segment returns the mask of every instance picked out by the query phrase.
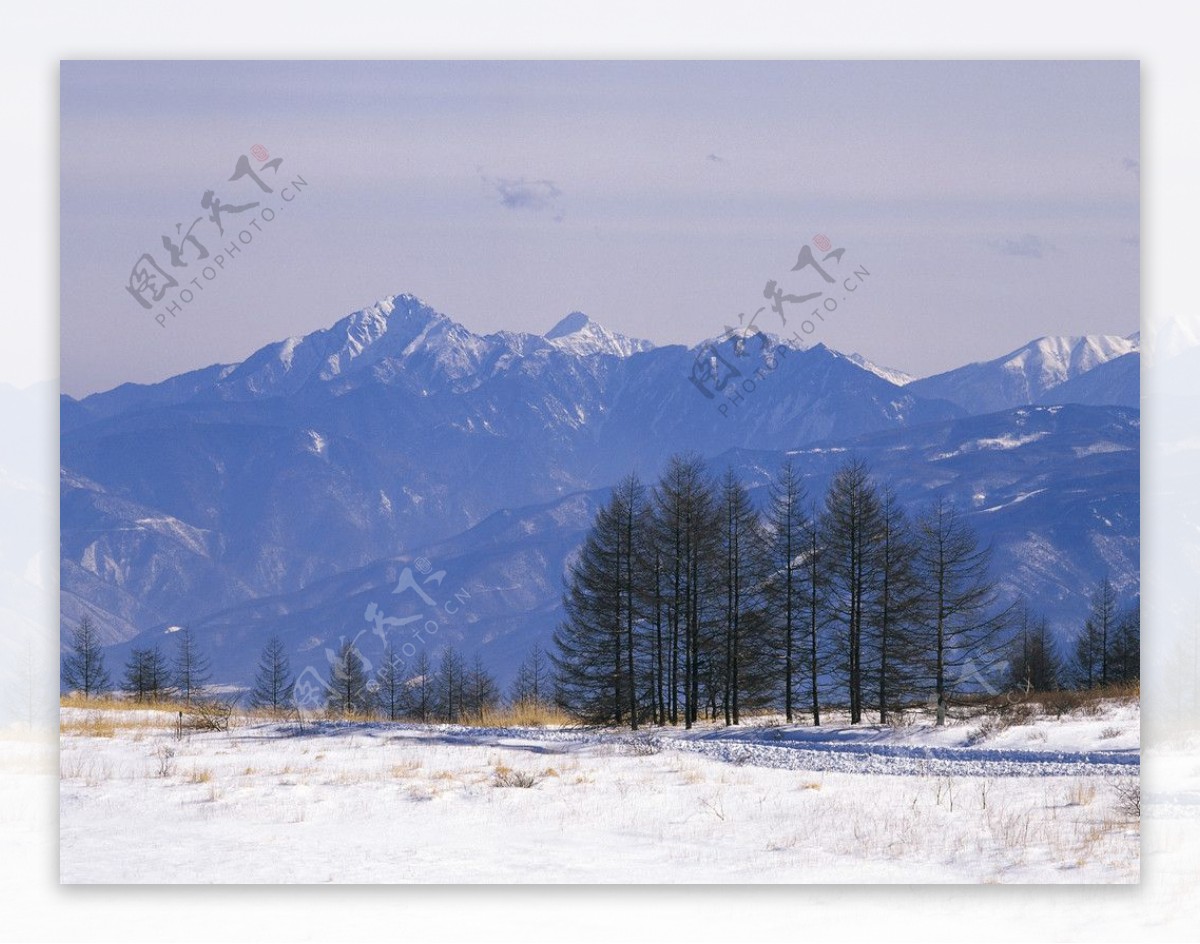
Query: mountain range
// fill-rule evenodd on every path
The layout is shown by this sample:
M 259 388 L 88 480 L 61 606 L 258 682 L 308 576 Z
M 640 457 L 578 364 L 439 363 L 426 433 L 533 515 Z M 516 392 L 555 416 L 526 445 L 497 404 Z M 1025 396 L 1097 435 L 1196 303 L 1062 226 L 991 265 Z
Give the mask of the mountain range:
M 631 470 L 651 482 L 674 451 L 698 451 L 718 470 L 731 465 L 757 488 L 788 454 L 806 473 L 814 496 L 847 453 L 862 455 L 912 503 L 944 493 L 962 506 L 995 549 L 994 568 L 1002 588 L 1034 597 L 1064 634 L 1082 617 L 1091 583 L 1107 572 L 1128 597 L 1138 588 L 1138 342 L 1136 337 L 1042 338 L 998 359 L 921 379 L 816 345 L 804 350 L 757 338 L 713 341 L 692 349 L 622 337 L 574 311 L 544 335 L 510 332 L 476 335 L 413 297 L 401 294 L 354 313 L 325 330 L 268 345 L 238 364 L 215 365 L 150 385 L 128 384 L 78 400 L 61 397 L 61 584 L 63 637 L 85 612 L 93 617 L 116 658 L 178 625 L 189 624 L 208 646 L 220 681 L 246 683 L 265 637 L 279 632 L 300 664 L 344 637 L 372 631 L 366 612 L 398 616 L 412 598 L 393 595 L 393 585 L 419 561 L 437 580 L 427 595 L 462 593 L 455 620 L 443 620 L 440 637 L 480 651 L 505 677 L 532 642 L 545 642 L 556 623 L 564 569 L 610 485 Z

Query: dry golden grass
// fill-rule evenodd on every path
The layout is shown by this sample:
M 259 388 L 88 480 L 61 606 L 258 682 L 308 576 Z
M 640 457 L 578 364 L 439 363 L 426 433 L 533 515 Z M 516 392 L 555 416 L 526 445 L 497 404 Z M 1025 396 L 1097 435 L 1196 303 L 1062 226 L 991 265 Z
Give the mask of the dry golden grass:
M 60 735 L 100 738 L 111 738 L 116 734 L 117 727 L 114 719 L 96 712 L 92 712 L 82 717 L 62 720 L 60 724 Z
M 148 712 L 161 713 L 163 719 L 162 723 L 174 725 L 178 720 L 179 712 L 183 712 L 185 726 L 191 726 L 198 709 L 196 705 L 173 699 L 140 702 L 130 698 L 110 694 L 86 699 L 79 695 L 72 694 L 60 696 L 60 708 L 83 709 L 93 712 L 112 713 Z M 295 712 L 238 708 L 235 713 L 238 718 L 266 721 L 287 721 L 295 718 Z M 157 723 L 121 720 L 120 726 L 153 726 Z M 356 717 L 351 720 L 368 720 L 366 715 Z
M 1067 793 L 1067 806 L 1081 807 L 1090 805 L 1095 798 L 1096 794 L 1096 787 L 1090 783 L 1082 782 L 1078 782 L 1071 785 Z
M 94 697 L 89 699 L 77 694 L 60 695 L 60 707 L 67 708 L 83 708 L 101 710 L 128 709 L 134 703 L 108 695 Z
M 135 741 L 148 732 L 175 732 L 181 719 L 185 730 L 197 730 L 198 707 L 183 702 L 168 700 L 153 702 L 141 702 L 118 697 L 106 697 L 87 699 L 72 695 L 60 697 L 60 707 L 74 710 L 70 716 L 60 717 L 60 736 L 111 737 L 118 732 L 131 735 Z
M 372 712 L 356 711 L 344 711 L 327 708 L 320 714 L 325 720 L 360 723 L 385 721 Z M 257 716 L 258 712 L 247 712 L 248 715 Z M 273 713 L 267 712 L 265 716 L 270 717 Z
M 70 736 L 111 738 L 118 732 L 126 733 L 133 732 L 135 740 L 140 738 L 139 732 L 153 731 L 158 732 L 175 730 L 176 716 L 168 712 L 155 712 L 149 715 L 118 714 L 114 712 L 98 709 L 79 716 L 60 719 L 60 736 Z
M 498 764 L 493 768 L 492 781 L 493 786 L 504 788 L 510 788 L 529 789 L 536 785 L 540 779 L 539 775 L 534 774 L 524 771 L 517 771 L 503 764 Z
M 60 708 L 79 708 L 103 711 L 158 710 L 166 712 L 186 711 L 190 706 L 183 702 L 170 699 L 164 699 L 156 701 L 139 701 L 110 694 L 86 699 L 76 694 L 60 696 Z
M 951 704 L 951 712 L 961 717 L 973 717 L 980 714 L 1002 718 L 1012 724 L 1025 723 L 1039 707 L 1043 713 L 1060 717 L 1067 714 L 1086 715 L 1098 715 L 1106 703 L 1131 703 L 1140 699 L 1140 682 L 1136 681 L 1125 683 L 1115 683 L 1086 690 L 1062 690 L 1046 692 L 1035 691 L 1024 694 L 1015 702 L 1013 692 L 991 695 L 956 695 Z
M 465 726 L 500 727 L 536 727 L 569 726 L 576 723 L 576 719 L 553 706 L 525 704 L 494 709 L 477 716 L 462 717 L 456 723 Z M 394 722 L 377 714 L 354 712 L 325 712 L 324 717 L 329 720 L 360 722 L 370 722 L 382 724 L 397 723 L 415 723 L 413 718 L 401 718 Z M 271 718 L 270 713 L 256 712 L 243 712 L 248 717 Z M 445 723 L 440 718 L 431 717 L 428 723 L 433 724 Z
M 568 726 L 575 723 L 575 719 L 555 707 L 543 705 L 515 705 L 507 708 L 486 712 L 477 723 L 490 727 L 535 727 Z
M 297 717 L 296 709 L 289 708 L 274 710 L 267 708 L 238 707 L 237 713 L 239 716 L 254 720 L 282 722 L 289 721 L 295 721 Z
M 421 761 L 417 759 L 407 759 L 407 760 L 394 764 L 391 769 L 392 776 L 398 778 L 404 778 L 412 776 L 424 766 Z
M 1140 683 L 1135 681 L 1130 683 L 1114 684 L 1083 691 L 1063 691 L 1043 693 L 1032 693 L 1027 700 L 1040 704 L 1045 713 L 1060 716 L 1068 714 L 1098 715 L 1106 702 L 1136 702 L 1140 697 Z
M 161 721 L 136 720 L 128 721 L 123 719 L 115 726 L 152 728 L 176 723 L 180 711 L 184 712 L 186 722 L 194 707 L 177 700 L 166 699 L 154 702 L 139 702 L 117 695 L 105 695 L 89 699 L 74 694 L 60 696 L 60 707 L 65 708 L 86 709 L 96 712 L 118 712 L 149 711 L 163 714 Z M 517 705 L 486 712 L 480 716 L 460 719 L 462 725 L 506 728 L 572 726 L 577 720 L 552 705 Z M 293 709 L 277 711 L 239 707 L 236 713 L 238 719 L 253 722 L 286 722 L 297 718 Z M 372 712 L 342 712 L 326 710 L 316 713 L 322 720 L 387 724 L 392 722 Z M 78 721 L 63 724 L 63 733 L 81 733 Z M 90 730 L 103 731 L 106 725 L 89 723 Z M 111 728 L 107 734 L 99 733 L 90 736 L 112 736 Z M 400 719 L 397 723 L 411 723 L 413 719 Z M 440 719 L 432 718 L 429 723 L 440 723 Z

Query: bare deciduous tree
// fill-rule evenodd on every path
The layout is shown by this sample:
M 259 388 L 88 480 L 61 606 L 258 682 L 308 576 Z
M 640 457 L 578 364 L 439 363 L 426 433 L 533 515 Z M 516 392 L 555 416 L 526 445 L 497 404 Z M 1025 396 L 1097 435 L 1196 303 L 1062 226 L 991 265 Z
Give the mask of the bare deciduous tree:
M 62 677 L 65 688 L 78 693 L 89 699 L 108 691 L 111 686 L 111 680 L 105 667 L 103 652 L 96 627 L 89 615 L 84 614 L 71 634 L 71 651 L 63 658 Z
M 170 696 L 173 692 L 171 685 L 169 665 L 156 644 L 155 646 L 146 648 L 134 648 L 126 664 L 122 688 L 138 702 L 157 702 Z
M 171 666 L 173 686 L 185 703 L 190 704 L 195 696 L 200 693 L 209 680 L 211 673 L 210 662 L 206 654 L 202 652 L 191 628 L 184 626 L 175 631 L 176 652 Z
M 268 641 L 261 655 L 251 696 L 250 703 L 253 708 L 277 712 L 289 707 L 292 701 L 294 681 L 286 648 L 279 636 L 272 636 Z

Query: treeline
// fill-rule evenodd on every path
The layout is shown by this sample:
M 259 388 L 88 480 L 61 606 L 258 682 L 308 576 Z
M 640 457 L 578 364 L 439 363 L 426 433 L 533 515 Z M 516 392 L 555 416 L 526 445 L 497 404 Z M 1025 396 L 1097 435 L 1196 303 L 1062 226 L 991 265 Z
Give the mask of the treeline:
M 486 722 L 494 713 L 504 710 L 531 717 L 545 714 L 555 708 L 555 688 L 550 659 L 541 647 L 534 644 L 525 657 L 506 695 L 477 652 L 468 663 L 454 646 L 443 646 L 436 663 L 423 648 L 410 663 L 388 648 L 375 672 L 367 672 L 364 658 L 351 642 L 345 642 L 332 662 L 326 683 L 328 711 L 341 716 L 378 717 L 386 720 L 457 724 Z M 272 641 L 264 652 L 251 698 L 256 707 L 277 709 L 295 702 L 286 657 L 277 639 Z
M 695 455 L 673 456 L 659 482 L 647 489 L 633 474 L 622 481 L 601 509 L 569 573 L 554 658 L 562 707 L 586 723 L 692 725 L 702 718 L 736 725 L 747 711 L 780 710 L 791 723 L 801 711 L 819 725 L 824 706 L 847 706 L 852 724 L 874 713 L 882 723 L 897 709 L 920 704 L 936 705 L 938 725 L 954 692 L 995 693 L 1004 687 L 1043 688 L 1068 684 L 1097 685 L 1136 674 L 1136 614 L 1118 619 L 1114 592 L 1106 579 L 1103 606 L 1092 615 L 1069 670 L 1064 669 L 1044 627 L 1019 605 L 1001 602 L 989 574 L 990 553 L 956 507 L 940 498 L 914 514 L 900 503 L 890 483 L 878 481 L 862 461 L 850 460 L 837 469 L 824 495 L 814 499 L 790 461 L 773 478 L 763 510 L 756 509 L 743 482 L 730 470 L 716 481 Z
M 558 706 L 552 661 L 542 647 L 534 645 L 525 656 L 507 693 L 503 692 L 477 653 L 468 664 L 454 646 L 443 647 L 436 662 L 422 649 L 409 664 L 388 648 L 378 668 L 369 671 L 366 657 L 351 641 L 343 643 L 316 688 L 300 697 L 285 643 L 273 635 L 262 649 L 248 700 L 249 708 L 275 713 L 289 713 L 297 707 L 323 706 L 333 716 L 452 723 L 479 723 L 501 709 L 532 718 L 552 712 Z M 136 703 L 149 704 L 173 700 L 191 702 L 202 697 L 211 675 L 210 660 L 201 650 L 192 631 L 185 627 L 174 632 L 174 652 L 168 657 L 159 646 L 132 649 L 119 685 L 114 687 Z M 71 651 L 63 658 L 62 675 L 64 688 L 88 699 L 114 691 L 94 622 L 85 614 L 71 635 Z
M 1140 680 L 1140 610 L 1135 602 L 1122 609 L 1110 580 L 1105 576 L 1099 582 L 1092 595 L 1089 615 L 1066 653 L 1061 652 L 1044 617 L 1034 616 L 1026 604 L 1021 603 L 1018 626 L 1008 650 L 1007 689 L 1018 692 L 1044 692 L 1066 689 L 1090 690 L 1115 685 L 1126 685 Z
M 324 678 L 309 670 L 298 684 L 282 640 L 272 637 L 261 652 L 248 702 L 252 708 L 280 712 L 323 705 L 334 715 L 426 722 L 479 723 L 500 709 L 535 715 L 558 709 L 589 725 L 693 724 L 702 719 L 736 725 L 747 712 L 779 711 L 792 723 L 802 714 L 818 725 L 828 707 L 847 708 L 852 724 L 918 705 L 936 706 L 939 725 L 954 694 L 1013 696 L 1062 688 L 1092 688 L 1133 681 L 1140 675 L 1140 626 L 1136 602 L 1123 609 L 1107 576 L 1094 589 L 1090 614 L 1065 654 L 1058 649 L 1046 621 L 1023 602 L 1004 603 L 989 575 L 990 554 L 960 512 L 944 499 L 912 511 L 859 460 L 843 463 L 821 496 L 809 496 L 803 478 L 789 461 L 773 476 L 761 509 L 732 470 L 715 480 L 699 457 L 679 454 L 652 488 L 630 475 L 612 492 L 571 564 L 552 653 L 534 645 L 505 694 L 479 654 L 468 660 L 452 645 L 404 659 L 388 648 L 377 668 L 349 641 L 331 654 Z M 157 646 L 132 649 L 118 687 L 137 703 L 198 697 L 211 678 L 210 662 L 187 627 L 174 631 L 168 654 Z M 113 690 L 94 623 L 85 615 L 73 631 L 62 669 L 63 686 L 88 698 Z
M 211 676 L 210 663 L 207 656 L 202 652 L 192 631 L 184 626 L 174 631 L 174 650 L 168 657 L 158 645 L 132 649 L 118 688 L 138 702 L 153 702 L 171 699 L 179 699 L 189 703 L 201 693 Z M 63 657 L 62 680 L 66 690 L 91 698 L 112 692 L 113 684 L 105 663 L 103 650 L 96 627 L 89 616 L 85 614 L 71 634 L 71 651 Z

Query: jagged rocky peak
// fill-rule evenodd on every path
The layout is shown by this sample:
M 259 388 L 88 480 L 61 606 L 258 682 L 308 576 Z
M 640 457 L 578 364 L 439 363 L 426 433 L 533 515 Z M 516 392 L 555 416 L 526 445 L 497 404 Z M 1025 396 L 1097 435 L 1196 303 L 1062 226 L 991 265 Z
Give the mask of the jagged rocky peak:
M 574 311 L 564 317 L 548 332 L 543 336 L 548 340 L 555 340 L 581 331 L 593 323 L 584 312 Z
M 655 346 L 649 341 L 630 338 L 607 329 L 580 311 L 573 311 L 564 317 L 542 337 L 558 348 L 576 355 L 607 354 L 625 357 L 640 351 L 649 350 Z
M 407 294 L 387 296 L 373 304 L 352 313 L 333 326 L 331 334 L 345 338 L 344 352 L 354 356 L 386 334 L 408 328 L 410 335 L 434 325 L 451 324 L 450 320 L 414 296 Z

